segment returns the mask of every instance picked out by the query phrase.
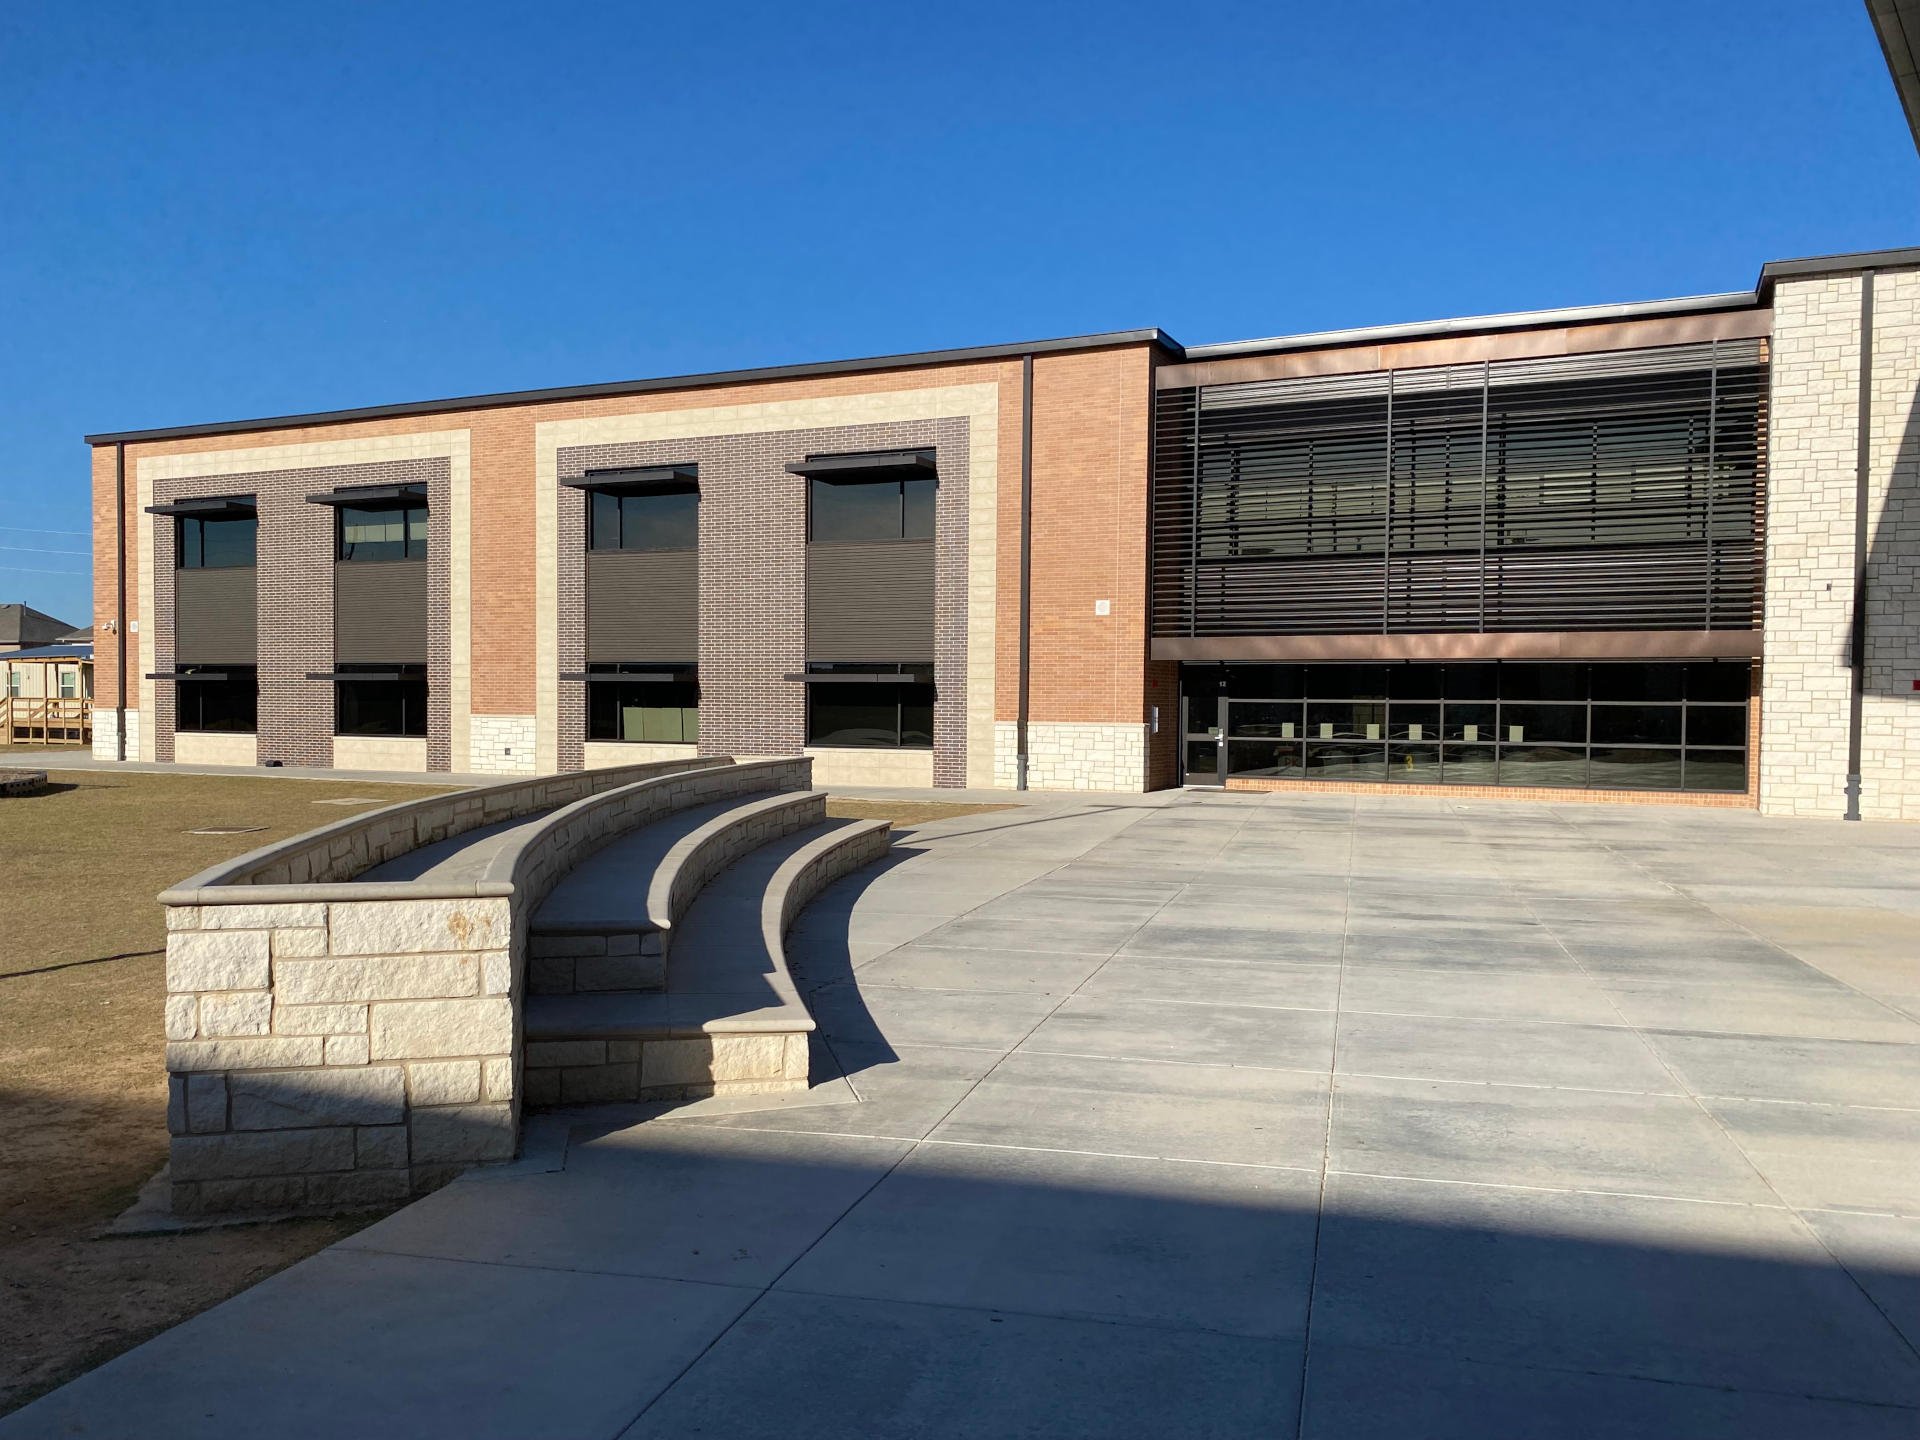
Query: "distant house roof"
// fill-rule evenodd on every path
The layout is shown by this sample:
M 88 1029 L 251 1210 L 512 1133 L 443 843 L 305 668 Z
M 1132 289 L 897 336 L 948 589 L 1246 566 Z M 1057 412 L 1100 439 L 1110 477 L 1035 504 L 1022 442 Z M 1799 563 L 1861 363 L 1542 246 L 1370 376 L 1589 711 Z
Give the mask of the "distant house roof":
M 0 604 L 0 646 L 45 645 L 62 639 L 74 629 L 71 625 L 21 603 Z
M 92 659 L 94 647 L 90 644 L 76 644 L 60 645 L 56 644 L 29 648 L 8 652 L 0 652 L 0 663 L 22 660 Z
M 93 630 L 91 626 L 84 626 L 55 637 L 53 644 L 91 645 L 93 641 Z

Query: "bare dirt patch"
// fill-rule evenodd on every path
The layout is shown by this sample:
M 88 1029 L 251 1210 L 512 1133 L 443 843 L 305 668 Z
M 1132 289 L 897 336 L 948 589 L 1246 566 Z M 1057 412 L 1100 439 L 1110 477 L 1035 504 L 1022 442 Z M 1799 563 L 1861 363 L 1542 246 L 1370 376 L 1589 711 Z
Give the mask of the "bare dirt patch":
M 888 819 L 899 825 L 925 824 L 968 815 L 1013 809 L 1019 807 L 1000 804 L 975 804 L 948 802 L 871 800 L 831 797 L 827 805 L 828 816 L 835 818 L 866 819 Z
M 163 1060 L 164 922 L 155 894 L 210 864 L 353 813 L 351 808 L 316 803 L 377 790 L 366 809 L 432 793 L 438 788 L 273 778 L 56 771 L 40 795 L 0 799 L 0 1128 L 0 1403 L 1 1413 L 357 1229 L 364 1219 L 302 1220 L 169 1236 L 105 1238 L 99 1234 L 166 1158 L 166 1084 Z M 243 827 L 249 833 L 220 835 L 188 832 Z

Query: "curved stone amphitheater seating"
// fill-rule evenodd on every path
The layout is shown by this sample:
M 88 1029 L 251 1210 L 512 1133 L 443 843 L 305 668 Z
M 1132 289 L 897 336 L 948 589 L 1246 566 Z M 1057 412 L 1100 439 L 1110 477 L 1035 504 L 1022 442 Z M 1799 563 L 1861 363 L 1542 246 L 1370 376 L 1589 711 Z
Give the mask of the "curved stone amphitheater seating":
M 433 1187 L 474 1161 L 508 1158 L 516 1151 L 522 1105 L 805 1087 L 808 1016 L 786 971 L 784 929 L 820 885 L 885 853 L 885 823 L 828 821 L 806 758 L 741 762 L 707 756 L 528 780 L 416 800 L 342 821 L 224 863 L 162 894 L 169 929 L 167 1023 L 173 1205 L 178 1213 L 309 1210 L 386 1202 Z

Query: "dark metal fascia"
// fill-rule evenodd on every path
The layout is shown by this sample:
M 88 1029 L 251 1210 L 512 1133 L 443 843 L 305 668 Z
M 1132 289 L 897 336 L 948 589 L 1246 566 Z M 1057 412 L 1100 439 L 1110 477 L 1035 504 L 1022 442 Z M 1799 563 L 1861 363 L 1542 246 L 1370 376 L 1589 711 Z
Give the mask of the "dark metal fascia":
M 1160 329 L 1155 327 L 1015 344 L 983 346 L 584 385 L 497 393 L 233 421 L 85 435 L 87 445 L 123 443 L 237 434 L 551 402 L 608 398 L 668 391 L 1017 358 L 1021 356 L 1152 344 L 1184 358 L 1184 347 Z
M 1770 261 L 1762 267 L 1757 289 L 1763 303 L 1770 302 L 1773 284 L 1778 280 L 1804 278 L 1910 266 L 1920 267 L 1920 246 L 1884 250 Z

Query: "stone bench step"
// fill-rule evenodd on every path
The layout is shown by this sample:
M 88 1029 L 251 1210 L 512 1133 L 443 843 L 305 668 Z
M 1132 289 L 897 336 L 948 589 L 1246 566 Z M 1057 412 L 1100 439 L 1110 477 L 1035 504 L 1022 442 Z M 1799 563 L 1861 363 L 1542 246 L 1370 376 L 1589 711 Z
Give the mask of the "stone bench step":
M 664 985 L 675 925 L 711 877 L 755 845 L 824 819 L 825 793 L 804 791 L 725 800 L 677 812 L 606 846 L 581 863 L 556 886 L 532 918 L 529 931 L 528 992 L 533 995 L 660 990 Z
M 885 821 L 823 820 L 755 847 L 711 879 L 682 919 L 661 992 L 531 995 L 525 1005 L 526 1103 L 541 1106 L 805 1089 L 809 1035 L 815 1027 L 785 964 L 784 934 L 807 901 L 830 881 L 886 854 L 890 829 Z

